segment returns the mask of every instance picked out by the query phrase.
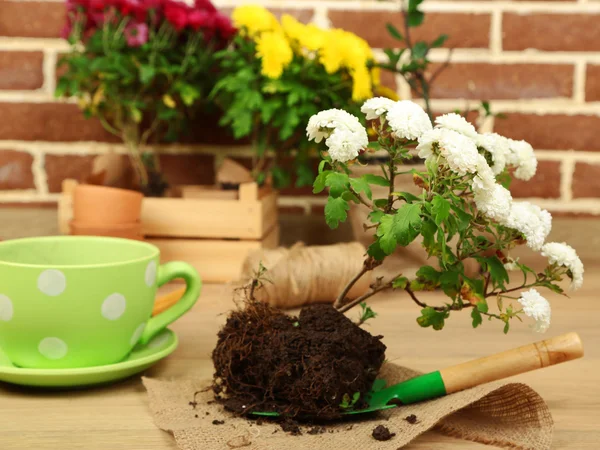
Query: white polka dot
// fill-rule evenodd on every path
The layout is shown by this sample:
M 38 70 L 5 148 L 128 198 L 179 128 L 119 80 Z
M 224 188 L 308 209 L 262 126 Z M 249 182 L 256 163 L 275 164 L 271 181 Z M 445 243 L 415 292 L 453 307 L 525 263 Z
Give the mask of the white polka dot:
M 140 339 L 144 331 L 146 324 L 144 323 L 138 326 L 134 332 L 130 340 L 130 343 L 132 346 L 136 344 Z
M 13 316 L 13 306 L 12 302 L 9 297 L 8 297 L 0 293 L 0 320 L 6 322 L 11 320 Z
M 153 260 L 148 263 L 145 273 L 145 282 L 148 287 L 150 287 L 154 286 L 156 279 L 156 273 L 157 269 L 156 262 Z
M 148 344 L 148 347 L 153 349 L 161 347 L 167 342 L 169 341 L 169 333 L 166 331 L 152 339 Z
M 44 356 L 49 359 L 56 360 L 63 358 L 67 354 L 68 348 L 67 344 L 62 340 L 58 338 L 54 337 L 48 337 L 41 340 L 38 346 L 39 352 Z
M 43 293 L 49 296 L 57 296 L 61 294 L 65 290 L 66 286 L 66 277 L 61 271 L 53 269 L 49 269 L 51 270 L 46 270 L 40 274 L 37 281 L 38 289 Z
M 104 301 L 102 305 L 101 310 L 102 316 L 109 320 L 117 320 L 122 316 L 125 311 L 126 307 L 126 300 L 124 296 L 118 293 L 115 293 L 108 296 Z

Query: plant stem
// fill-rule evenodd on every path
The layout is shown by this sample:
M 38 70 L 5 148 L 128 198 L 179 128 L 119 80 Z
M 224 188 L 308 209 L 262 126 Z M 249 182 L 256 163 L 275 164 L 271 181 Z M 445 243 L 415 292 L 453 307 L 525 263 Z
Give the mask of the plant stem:
M 367 261 L 371 258 L 369 257 L 363 264 L 363 266 L 359 272 L 355 275 L 345 287 L 339 295 L 336 300 L 334 304 L 334 308 L 339 310 L 343 307 L 346 296 L 351 289 L 362 276 L 370 270 L 372 270 L 368 268 Z
M 365 294 L 355 299 L 341 307 L 337 308 L 339 312 L 343 313 L 365 301 L 367 299 L 379 292 L 387 289 L 392 288 L 393 280 L 389 282 L 379 286 L 373 288 Z
M 367 202 L 364 198 L 351 187 L 350 186 L 349 190 L 359 201 L 361 203 L 371 209 L 372 209 L 372 205 Z

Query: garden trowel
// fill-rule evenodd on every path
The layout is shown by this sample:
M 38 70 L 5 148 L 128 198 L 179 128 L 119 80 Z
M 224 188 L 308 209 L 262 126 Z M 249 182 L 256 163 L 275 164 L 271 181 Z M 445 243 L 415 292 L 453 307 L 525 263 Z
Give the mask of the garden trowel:
M 368 405 L 365 409 L 355 410 L 349 409 L 342 414 L 351 415 L 371 412 L 432 399 L 487 383 L 534 370 L 576 359 L 583 356 L 583 346 L 580 338 L 577 333 L 572 332 L 563 335 L 510 350 L 419 376 L 386 388 L 386 381 L 380 379 L 376 380 L 366 399 Z M 275 412 L 254 412 L 253 415 L 268 416 L 280 416 Z

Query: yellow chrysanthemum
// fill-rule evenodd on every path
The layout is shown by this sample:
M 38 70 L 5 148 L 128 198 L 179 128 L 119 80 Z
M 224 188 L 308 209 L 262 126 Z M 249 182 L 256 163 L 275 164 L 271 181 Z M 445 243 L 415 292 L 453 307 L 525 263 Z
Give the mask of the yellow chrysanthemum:
M 323 65 L 328 74 L 337 72 L 343 66 L 344 60 L 344 34 L 343 30 L 333 29 L 326 33 L 323 45 L 320 52 L 320 61 Z
M 296 41 L 300 41 L 306 32 L 305 25 L 296 20 L 294 17 L 288 14 L 283 14 L 281 18 L 281 25 L 284 32 L 290 40 Z
M 305 25 L 298 21 L 293 16 L 286 14 L 284 14 L 281 19 L 281 23 L 283 30 L 295 47 L 301 50 L 304 49 L 311 51 L 316 51 L 322 47 L 325 39 L 325 31 L 313 24 Z
M 322 48 L 325 42 L 327 32 L 313 24 L 308 24 L 305 28 L 305 33 L 299 41 L 301 46 L 311 51 L 316 51 Z
M 353 69 L 351 73 L 353 82 L 352 93 L 352 99 L 355 101 L 359 101 L 367 99 L 373 97 L 372 85 L 371 80 L 371 76 L 366 66 L 364 66 Z
M 250 36 L 254 36 L 262 32 L 272 31 L 276 31 L 280 30 L 280 26 L 277 20 L 273 14 L 265 8 L 257 5 L 245 5 L 235 8 L 232 14 L 232 19 L 234 26 L 242 30 L 245 30 Z
M 370 72 L 373 85 L 374 86 L 379 86 L 381 83 L 381 71 L 379 67 L 373 67 Z
M 379 96 L 388 98 L 394 101 L 396 101 L 400 100 L 400 98 L 397 93 L 396 91 L 392 90 L 392 89 L 382 85 L 380 85 L 376 87 L 375 92 L 375 96 Z
M 262 59 L 262 68 L 261 73 L 267 77 L 272 78 L 279 78 L 285 68 L 293 60 L 293 53 L 288 41 L 283 34 L 275 32 L 264 32 L 256 39 L 257 47 L 257 55 Z

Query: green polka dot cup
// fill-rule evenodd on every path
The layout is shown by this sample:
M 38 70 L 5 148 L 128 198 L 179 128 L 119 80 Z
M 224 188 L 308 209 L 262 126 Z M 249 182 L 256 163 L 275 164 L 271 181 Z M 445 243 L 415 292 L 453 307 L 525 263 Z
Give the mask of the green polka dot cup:
M 104 365 L 118 362 L 126 357 L 137 343 L 145 344 L 191 308 L 199 296 L 201 288 L 201 279 L 193 267 L 183 262 L 175 262 L 159 265 L 160 252 L 154 245 L 132 240 L 85 236 L 62 236 L 25 239 L 0 242 L 0 347 L 15 365 L 26 368 L 74 368 Z M 178 303 L 155 317 L 151 317 L 157 287 L 177 278 L 182 278 L 187 284 L 187 290 Z

